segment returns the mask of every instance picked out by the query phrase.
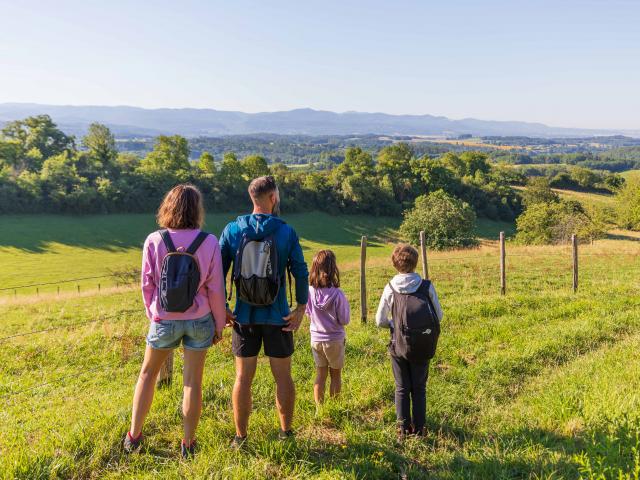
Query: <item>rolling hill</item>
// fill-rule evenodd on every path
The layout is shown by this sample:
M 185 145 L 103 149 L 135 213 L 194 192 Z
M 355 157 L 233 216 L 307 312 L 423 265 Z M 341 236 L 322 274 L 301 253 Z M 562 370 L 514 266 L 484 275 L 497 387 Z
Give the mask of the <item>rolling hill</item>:
M 468 118 L 455 121 L 442 116 L 424 115 L 395 115 L 380 113 L 347 112 L 339 113 L 304 108 L 287 111 L 252 113 L 208 109 L 178 108 L 147 109 L 128 106 L 67 106 L 21 103 L 2 103 L 0 107 L 0 126 L 9 121 L 40 114 L 49 114 L 63 130 L 71 134 L 83 134 L 91 122 L 99 122 L 107 125 L 120 137 L 153 136 L 160 134 L 179 134 L 190 137 L 260 133 L 320 135 L 334 134 L 343 135 L 372 133 L 394 135 L 455 135 L 464 134 L 487 135 L 515 135 L 540 137 L 561 136 L 582 136 L 623 134 L 640 136 L 640 132 L 630 132 L 551 127 L 543 124 L 513 121 L 491 121 Z

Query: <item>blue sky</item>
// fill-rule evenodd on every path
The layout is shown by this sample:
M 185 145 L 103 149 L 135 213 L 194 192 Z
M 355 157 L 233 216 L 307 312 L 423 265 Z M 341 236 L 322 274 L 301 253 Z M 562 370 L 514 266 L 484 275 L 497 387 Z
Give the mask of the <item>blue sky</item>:
M 211 1 L 58 1 L 0 0 L 0 102 L 30 102 L 63 104 L 133 105 L 147 107 L 201 107 L 252 112 L 308 107 L 336 111 L 369 111 L 443 115 L 453 118 L 538 121 L 556 126 L 639 129 L 640 121 L 640 0 L 444 1 Z

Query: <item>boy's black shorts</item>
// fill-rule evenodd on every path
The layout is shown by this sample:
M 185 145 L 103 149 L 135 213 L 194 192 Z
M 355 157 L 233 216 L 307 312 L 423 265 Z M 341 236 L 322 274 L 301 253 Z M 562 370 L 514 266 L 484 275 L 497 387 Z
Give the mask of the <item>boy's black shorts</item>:
M 283 326 L 256 324 L 246 324 L 242 325 L 236 322 L 233 324 L 232 347 L 233 354 L 238 357 L 253 357 L 259 354 L 262 344 L 264 344 L 264 352 L 266 356 L 277 358 L 286 358 L 291 356 L 294 351 L 294 345 L 293 332 L 286 332 L 282 331 Z

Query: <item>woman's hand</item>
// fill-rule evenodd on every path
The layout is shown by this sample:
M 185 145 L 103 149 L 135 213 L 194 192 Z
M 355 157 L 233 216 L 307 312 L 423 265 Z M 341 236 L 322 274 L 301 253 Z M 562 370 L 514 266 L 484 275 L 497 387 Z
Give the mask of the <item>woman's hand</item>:
M 214 333 L 213 342 L 214 345 L 220 342 L 223 338 L 223 330 L 219 330 L 216 328 Z

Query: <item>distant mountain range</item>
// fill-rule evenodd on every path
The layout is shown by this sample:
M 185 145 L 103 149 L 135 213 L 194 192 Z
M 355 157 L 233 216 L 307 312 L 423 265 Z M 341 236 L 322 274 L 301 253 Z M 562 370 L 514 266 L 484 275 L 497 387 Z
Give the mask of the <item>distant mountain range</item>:
M 364 134 L 451 136 L 466 134 L 489 136 L 572 137 L 602 135 L 624 135 L 640 137 L 640 131 L 608 130 L 551 127 L 543 124 L 515 121 L 493 121 L 470 119 L 452 120 L 442 116 L 422 115 L 394 115 L 382 113 L 370 113 L 352 112 L 339 113 L 309 109 L 259 113 L 248 113 L 210 109 L 176 108 L 147 109 L 127 106 L 64 106 L 22 103 L 0 103 L 0 124 L 38 114 L 49 114 L 62 130 L 69 134 L 82 135 L 90 123 L 99 122 L 108 125 L 119 138 L 155 136 L 159 134 L 179 134 L 189 137 L 234 135 L 259 133 L 321 135 L 341 135 Z

